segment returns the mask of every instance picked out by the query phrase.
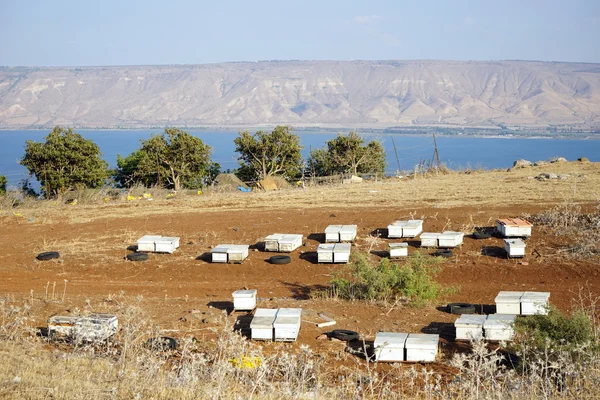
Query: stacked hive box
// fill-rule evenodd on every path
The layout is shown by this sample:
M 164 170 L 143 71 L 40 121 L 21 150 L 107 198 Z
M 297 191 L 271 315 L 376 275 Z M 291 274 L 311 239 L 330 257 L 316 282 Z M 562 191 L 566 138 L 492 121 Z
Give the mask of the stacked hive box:
M 502 236 L 507 237 L 527 237 L 531 236 L 532 224 L 522 219 L 516 218 L 508 218 L 504 219 L 499 219 L 496 221 L 497 225 L 497 229 Z

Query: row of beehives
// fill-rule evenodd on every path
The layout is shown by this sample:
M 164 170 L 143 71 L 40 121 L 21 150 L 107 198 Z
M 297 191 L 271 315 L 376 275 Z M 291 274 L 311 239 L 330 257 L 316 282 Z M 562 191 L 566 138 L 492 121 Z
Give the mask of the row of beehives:
M 404 361 L 415 362 L 434 362 L 437 355 L 439 340 L 439 334 L 412 334 L 393 332 L 377 332 L 374 344 L 374 355 L 376 361 L 387 362 L 400 362 Z
M 512 341 L 514 334 L 514 323 L 516 319 L 516 315 L 503 314 L 475 315 L 466 314 L 460 316 L 455 322 L 456 340 L 476 340 L 483 339 L 495 341 Z
M 83 342 L 94 342 L 106 340 L 117 332 L 118 328 L 118 320 L 115 315 L 100 313 L 94 313 L 87 316 L 75 317 L 77 316 L 53 316 L 48 319 L 48 338 L 63 338 Z
M 250 326 L 251 332 L 251 337 L 253 340 L 286 341 L 296 341 L 300 330 L 302 309 L 300 308 L 281 308 L 277 309 L 257 308 L 254 313 Z
M 550 293 L 548 292 L 530 292 L 508 291 L 500 291 L 495 299 L 496 307 L 496 312 L 500 314 L 523 315 L 546 315 L 548 312 L 548 308 Z

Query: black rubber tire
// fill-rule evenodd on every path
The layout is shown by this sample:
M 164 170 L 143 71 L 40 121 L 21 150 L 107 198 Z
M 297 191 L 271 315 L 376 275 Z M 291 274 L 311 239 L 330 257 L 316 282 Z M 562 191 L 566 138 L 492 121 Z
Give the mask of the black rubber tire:
M 448 258 L 453 256 L 452 250 L 444 249 L 442 250 L 438 250 L 433 253 L 434 256 Z
M 148 254 L 146 253 L 134 252 L 136 253 L 131 253 L 126 256 L 126 259 L 130 261 L 143 261 L 148 260 Z
M 151 338 L 146 341 L 145 345 L 148 349 L 156 351 L 166 351 L 175 350 L 177 346 L 177 342 L 176 339 L 169 337 L 159 337 L 155 338 Z
M 278 255 L 277 256 L 273 256 L 269 258 L 269 262 L 272 264 L 288 264 L 291 262 L 291 258 L 290 256 Z
M 60 256 L 59 252 L 51 251 L 49 252 L 43 252 L 37 255 L 36 259 L 42 261 L 44 261 L 59 258 Z
M 338 330 L 333 330 L 330 335 L 330 336 L 339 340 L 348 342 L 350 341 L 357 340 L 359 339 L 359 335 L 358 333 L 354 331 L 341 329 L 336 329 Z
M 483 231 L 476 231 L 473 233 L 473 237 L 476 239 L 486 239 L 491 237 L 491 234 Z
M 447 311 L 452 314 L 460 315 L 467 314 L 473 314 L 476 312 L 475 307 L 474 305 L 467 303 L 449 303 L 447 306 Z

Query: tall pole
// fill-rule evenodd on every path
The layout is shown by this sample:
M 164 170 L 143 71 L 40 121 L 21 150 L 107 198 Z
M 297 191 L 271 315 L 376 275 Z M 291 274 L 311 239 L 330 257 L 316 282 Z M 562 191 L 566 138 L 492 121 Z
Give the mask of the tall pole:
M 392 141 L 395 154 L 397 162 L 398 167 L 397 174 L 399 174 L 401 169 L 398 155 L 394 139 L 393 135 L 392 137 Z

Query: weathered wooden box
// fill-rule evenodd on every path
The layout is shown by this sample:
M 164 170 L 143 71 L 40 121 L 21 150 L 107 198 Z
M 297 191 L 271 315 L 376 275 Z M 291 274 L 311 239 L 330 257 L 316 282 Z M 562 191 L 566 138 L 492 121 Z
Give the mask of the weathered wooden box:
M 511 341 L 514 336 L 514 323 L 516 319 L 516 315 L 500 314 L 489 314 L 487 317 L 483 325 L 485 339 L 495 341 Z
M 521 298 L 521 315 L 547 315 L 548 311 L 548 305 L 550 294 L 550 292 L 524 292 Z
M 161 236 L 159 235 L 146 235 L 137 240 L 137 251 L 146 252 L 154 252 L 156 249 L 155 242 L 156 240 L 161 238 Z
M 231 246 L 233 246 L 233 244 L 221 244 L 211 249 L 210 254 L 211 252 L 211 261 L 214 263 L 227 263 L 228 261 L 228 251 Z
M 271 251 L 278 252 L 279 250 L 279 240 L 285 236 L 286 235 L 282 234 L 277 233 L 267 236 L 265 239 L 265 251 Z
M 318 248 L 317 249 L 317 258 L 319 263 L 333 263 L 333 258 L 334 244 L 329 244 L 325 243 L 327 244 L 319 244 Z
M 291 252 L 293 251 L 302 245 L 303 235 L 299 234 L 287 234 L 279 239 L 279 252 Z
M 301 324 L 301 318 L 302 308 L 280 308 L 277 313 L 275 320 L 273 324 L 274 330 L 274 341 L 296 341 L 298 336 Z
M 406 355 L 406 361 L 415 362 L 434 362 L 436 358 L 438 350 L 439 338 L 439 334 L 414 334 L 412 333 L 408 335 L 405 343 Z
M 350 258 L 351 249 L 351 245 L 348 243 L 338 243 L 334 245 L 333 254 L 333 263 L 348 263 Z
M 460 232 L 446 231 L 438 236 L 438 247 L 447 248 L 453 248 L 458 246 L 463 243 L 464 233 Z
M 273 340 L 274 336 L 274 330 L 273 326 L 278 310 L 274 309 L 257 308 L 250 324 L 251 334 L 251 338 L 254 340 Z
M 48 319 L 48 337 L 52 339 L 57 338 L 72 338 L 74 334 L 75 326 L 76 322 L 79 317 L 69 316 L 53 316 Z
M 456 340 L 477 340 L 483 338 L 483 326 L 486 319 L 486 315 L 466 314 L 462 314 L 455 322 L 456 336 Z
M 388 226 L 388 238 L 402 238 L 403 236 L 403 229 L 407 222 L 405 221 L 396 221 L 389 225 Z
M 164 253 L 172 253 L 179 247 L 180 237 L 160 237 L 155 240 L 155 252 Z
M 421 245 L 421 247 L 438 247 L 439 242 L 438 241 L 438 237 L 442 235 L 439 233 L 435 233 L 425 232 L 420 235 Z
M 526 245 L 523 240 L 516 238 L 518 239 L 504 239 L 504 247 L 508 257 L 512 258 L 521 257 L 525 257 L 525 251 Z
M 531 236 L 532 224 L 525 220 L 518 218 L 509 218 L 505 219 L 499 219 L 496 221 L 497 225 L 497 229 L 502 236 L 507 237 L 527 237 Z
M 403 230 L 403 237 L 408 238 L 413 238 L 417 236 L 422 233 L 423 229 L 423 221 L 421 220 L 408 220 L 406 224 L 404 225 Z
M 390 258 L 395 258 L 404 257 L 408 256 L 408 243 L 389 243 L 389 252 Z
M 355 239 L 357 235 L 357 225 L 343 225 L 341 228 L 339 233 L 340 237 L 340 242 L 353 242 Z
M 249 290 L 237 290 L 232 293 L 234 308 L 234 310 L 241 310 L 239 311 L 248 310 L 252 310 L 256 307 L 257 297 L 257 289 L 251 289 Z
M 90 342 L 106 340 L 117 332 L 118 328 L 118 319 L 116 315 L 101 313 L 94 313 L 87 316 L 78 318 L 75 324 L 74 335 L 73 335 L 76 340 Z
M 500 291 L 495 299 L 496 307 L 496 313 L 501 314 L 506 314 L 517 315 L 521 314 L 521 298 L 524 292 L 509 291 Z
M 329 225 L 325 230 L 325 242 L 328 243 L 336 243 L 340 241 L 340 230 L 342 229 L 342 225 Z
M 401 362 L 405 360 L 405 342 L 408 334 L 404 333 L 390 332 L 377 332 L 374 344 L 374 352 L 375 360 L 379 362 Z

